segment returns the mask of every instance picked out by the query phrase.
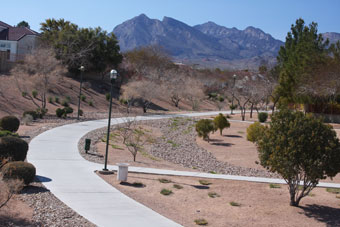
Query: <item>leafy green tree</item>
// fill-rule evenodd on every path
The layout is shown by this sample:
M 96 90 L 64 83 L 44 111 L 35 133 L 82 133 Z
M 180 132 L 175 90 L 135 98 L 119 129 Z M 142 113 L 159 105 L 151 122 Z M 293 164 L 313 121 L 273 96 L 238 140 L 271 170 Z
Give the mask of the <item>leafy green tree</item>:
M 295 112 L 283 109 L 273 115 L 272 120 L 269 127 L 265 129 L 263 134 L 257 142 L 260 162 L 262 166 L 273 172 L 279 173 L 287 183 L 289 188 L 291 206 L 298 206 L 301 199 L 310 193 L 313 188 L 317 185 L 319 181 L 328 177 L 333 177 L 340 172 L 340 144 L 335 132 L 330 125 L 323 124 L 322 119 L 318 119 L 310 114 L 305 115 L 301 112 Z
M 230 124 L 226 117 L 222 114 L 220 113 L 219 115 L 215 117 L 213 121 L 214 123 L 215 129 L 219 129 L 220 133 L 221 136 L 222 134 L 223 129 L 231 127 L 230 126 Z
M 30 28 L 29 23 L 25 21 L 22 21 L 18 23 L 17 26 L 18 27 L 25 27 Z
M 69 71 L 74 72 L 78 72 L 80 65 L 84 65 L 88 71 L 93 71 L 102 72 L 109 67 L 116 67 L 122 60 L 122 56 L 119 52 L 120 50 L 117 39 L 113 33 L 108 33 L 99 27 L 95 28 L 79 28 L 77 25 L 63 19 L 56 20 L 54 19 L 48 19 L 43 23 L 41 23 L 41 40 L 45 43 L 53 46 L 57 58 L 61 60 L 64 64 L 68 66 Z
M 261 137 L 263 134 L 266 127 L 261 124 L 262 123 L 256 122 L 252 124 L 247 128 L 247 140 L 250 141 L 254 143 L 258 141 Z
M 215 126 L 213 121 L 209 119 L 202 119 L 198 121 L 195 126 L 196 131 L 198 134 L 198 136 L 203 138 L 203 139 L 208 141 L 209 144 L 209 135 L 210 133 L 215 131 Z
M 306 82 L 316 69 L 318 69 L 325 61 L 327 54 L 326 48 L 328 44 L 328 40 L 325 42 L 321 34 L 317 34 L 317 23 L 312 23 L 308 26 L 306 26 L 304 20 L 300 18 L 301 19 L 296 20 L 296 24 L 291 26 L 291 31 L 287 33 L 285 45 L 281 47 L 277 57 L 280 74 L 278 90 L 279 94 L 283 97 L 282 101 L 291 102 L 297 102 L 300 97 L 297 94 L 297 89 L 300 84 Z

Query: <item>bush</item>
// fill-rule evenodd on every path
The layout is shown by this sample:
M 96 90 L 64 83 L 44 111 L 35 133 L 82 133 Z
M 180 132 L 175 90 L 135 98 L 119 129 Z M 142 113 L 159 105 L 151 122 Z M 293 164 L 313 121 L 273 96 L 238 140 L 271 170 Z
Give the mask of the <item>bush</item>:
M 230 124 L 227 119 L 224 115 L 220 113 L 219 115 L 215 117 L 213 121 L 214 123 L 215 129 L 219 129 L 220 133 L 221 136 L 222 134 L 222 132 L 224 128 L 229 128 L 230 126 Z
M 4 159 L 8 158 L 12 161 L 24 161 L 26 158 L 27 153 L 28 149 L 28 145 L 27 142 L 19 138 L 10 136 L 5 136 L 7 137 L 1 137 L 0 140 L 0 161 Z
M 79 115 L 82 116 L 83 116 L 83 110 L 81 109 L 79 109 Z
M 6 130 L 1 130 L 0 133 L 0 137 L 4 137 L 9 136 L 19 137 L 20 136 L 16 133 L 11 132 Z
M 32 96 L 35 98 L 37 98 L 38 92 L 39 91 L 33 90 L 32 92 Z
M 81 101 L 86 101 L 86 96 L 85 95 L 81 95 L 80 97 Z
M 93 101 L 89 101 L 88 105 L 89 103 L 89 106 L 93 107 L 94 106 Z
M 22 118 L 21 122 L 26 125 L 28 125 L 33 121 L 33 117 L 30 115 L 26 115 Z
M 64 109 L 58 108 L 56 110 L 56 116 L 59 118 L 63 117 L 64 113 Z
M 268 115 L 269 114 L 265 112 L 261 112 L 258 114 L 258 118 L 259 122 L 263 122 L 262 123 L 267 121 Z
M 73 113 L 73 108 L 69 107 L 66 107 L 62 109 L 60 108 L 56 109 L 56 113 L 57 117 L 62 118 L 62 117 L 65 118 L 67 117 L 67 114 Z M 79 111 L 82 113 L 82 110 Z
M 0 121 L 0 127 L 2 130 L 6 130 L 12 132 L 16 132 L 18 129 L 20 125 L 20 121 L 17 117 L 13 116 L 4 116 Z
M 27 92 L 22 92 L 21 95 L 22 93 L 22 97 L 26 97 L 27 96 Z
M 110 101 L 110 93 L 106 93 L 105 96 L 107 101 Z
M 61 105 L 65 107 L 69 107 L 69 102 L 67 100 L 63 100 L 61 104 Z
M 38 116 L 38 117 L 42 119 L 46 114 L 48 111 L 48 109 L 44 108 L 38 108 L 36 111 L 36 112 Z
M 34 120 L 35 120 L 39 117 L 37 112 L 35 111 L 31 111 L 33 110 L 29 111 L 25 111 L 23 114 L 23 118 L 24 117 L 27 115 L 31 115 L 33 119 Z
M 14 162 L 10 162 L 4 165 L 2 169 L 2 173 L 4 181 L 5 180 L 15 180 L 13 179 L 23 180 L 24 184 L 28 185 L 32 182 L 33 182 L 36 172 L 36 171 L 35 167 L 31 164 L 26 162 L 20 161 L 16 161 Z
M 215 127 L 213 121 L 209 119 L 201 119 L 196 123 L 195 127 L 199 137 L 203 137 L 203 139 L 208 141 L 209 143 L 209 135 L 210 133 L 215 131 Z
M 247 140 L 253 142 L 257 142 L 258 140 L 263 134 L 266 127 L 262 125 L 258 122 L 256 122 L 252 124 L 247 128 Z
M 290 196 L 290 205 L 294 206 L 298 206 L 301 199 L 309 193 L 318 183 L 322 179 L 329 177 L 333 177 L 340 172 L 340 144 L 335 131 L 332 128 L 332 126 L 324 124 L 322 120 L 316 118 L 312 115 L 282 109 L 278 112 L 274 113 L 271 120 L 270 127 L 266 128 L 261 139 L 257 141 L 260 162 L 262 166 L 270 170 L 281 175 L 288 185 Z
M 59 97 L 55 96 L 54 101 L 56 102 L 54 103 L 59 103 L 60 101 L 59 102 Z

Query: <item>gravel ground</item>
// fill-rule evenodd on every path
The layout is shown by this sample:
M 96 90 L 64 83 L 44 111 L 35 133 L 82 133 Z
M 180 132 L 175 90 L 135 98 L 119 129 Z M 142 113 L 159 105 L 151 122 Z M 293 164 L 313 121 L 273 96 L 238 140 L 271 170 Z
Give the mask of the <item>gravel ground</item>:
M 194 127 L 195 121 L 193 118 L 176 118 L 172 119 L 152 121 L 146 121 L 142 123 L 155 127 L 160 128 L 163 135 L 162 137 L 157 139 L 148 152 L 152 156 L 189 168 L 196 169 L 203 172 L 214 172 L 222 174 L 262 177 L 277 178 L 280 176 L 266 171 L 250 168 L 246 168 L 232 165 L 226 162 L 218 161 L 211 153 L 197 145 L 196 140 L 197 134 Z M 80 141 L 78 145 L 81 155 L 87 160 L 99 163 L 103 163 L 104 159 L 102 155 L 98 154 L 94 145 L 106 134 L 106 127 L 87 133 Z M 85 140 L 85 138 L 90 138 L 92 141 L 91 147 L 89 154 L 85 154 L 83 149 Z

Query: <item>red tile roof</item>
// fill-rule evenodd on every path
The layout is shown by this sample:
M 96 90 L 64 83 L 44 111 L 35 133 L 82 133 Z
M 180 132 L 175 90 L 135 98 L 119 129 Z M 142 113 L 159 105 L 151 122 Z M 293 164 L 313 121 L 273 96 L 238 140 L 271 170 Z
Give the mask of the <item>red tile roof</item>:
M 12 26 L 5 23 L 1 21 L 0 22 L 0 26 L 4 27 L 11 28 Z

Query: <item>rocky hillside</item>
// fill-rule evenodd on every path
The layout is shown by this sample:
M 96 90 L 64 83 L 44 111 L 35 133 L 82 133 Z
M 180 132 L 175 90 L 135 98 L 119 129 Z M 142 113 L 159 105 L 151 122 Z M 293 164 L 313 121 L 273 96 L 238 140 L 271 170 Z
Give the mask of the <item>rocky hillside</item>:
M 244 30 L 239 30 L 235 28 L 230 29 L 210 22 L 192 27 L 184 23 L 169 17 L 164 17 L 162 21 L 155 19 L 151 19 L 142 13 L 141 15 L 131 19 L 121 24 L 114 28 L 113 33 L 117 36 L 122 51 L 127 51 L 141 46 L 150 45 L 160 45 L 177 60 L 190 61 L 203 64 L 212 61 L 216 64 L 229 62 L 236 65 L 239 61 L 243 67 L 245 62 L 256 61 L 252 59 L 255 57 L 257 62 L 265 61 L 270 62 L 275 58 L 278 51 L 283 42 L 275 39 L 270 35 L 257 28 L 249 27 Z

